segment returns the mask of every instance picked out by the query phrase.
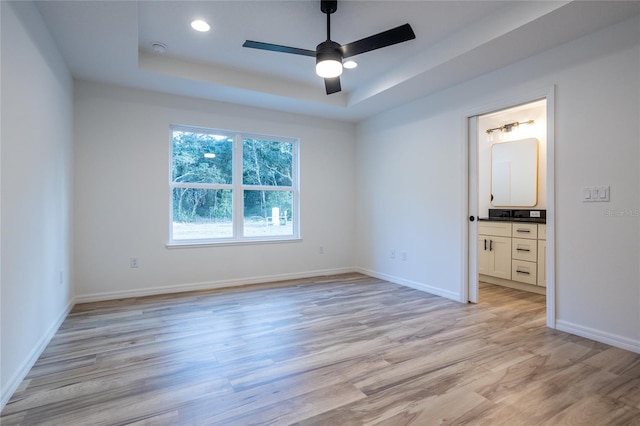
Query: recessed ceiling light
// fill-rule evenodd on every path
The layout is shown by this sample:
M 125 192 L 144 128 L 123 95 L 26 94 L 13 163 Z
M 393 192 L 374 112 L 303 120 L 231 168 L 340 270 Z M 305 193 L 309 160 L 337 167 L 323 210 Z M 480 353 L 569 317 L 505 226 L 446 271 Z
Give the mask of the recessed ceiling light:
M 359 65 L 354 61 L 350 60 L 343 63 L 343 67 L 347 69 L 353 69 L 357 67 Z
M 193 20 L 191 23 L 191 27 L 195 30 L 201 32 L 206 32 L 210 30 L 210 25 L 206 22 L 202 20 Z

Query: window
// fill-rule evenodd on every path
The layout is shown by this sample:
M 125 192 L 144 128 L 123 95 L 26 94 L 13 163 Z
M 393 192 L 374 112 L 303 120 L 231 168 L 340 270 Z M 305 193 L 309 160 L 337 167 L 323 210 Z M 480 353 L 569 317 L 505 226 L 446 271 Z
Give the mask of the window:
M 221 130 L 193 128 L 173 126 L 171 149 L 171 211 L 170 244 L 179 244 L 294 239 L 298 238 L 298 140 L 271 136 L 244 134 Z

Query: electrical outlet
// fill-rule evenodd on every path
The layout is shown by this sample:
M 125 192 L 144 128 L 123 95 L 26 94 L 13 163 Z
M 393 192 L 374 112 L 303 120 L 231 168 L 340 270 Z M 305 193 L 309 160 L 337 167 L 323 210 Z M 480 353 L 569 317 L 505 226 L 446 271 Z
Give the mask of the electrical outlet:
M 63 271 L 60 271 L 59 274 L 59 284 L 62 285 L 64 281 L 64 275 Z
M 406 251 L 402 251 L 401 254 L 401 260 L 403 261 L 407 261 L 407 253 Z
M 324 247 L 322 246 L 320 246 L 318 252 L 321 255 L 325 254 L 324 253 Z
M 390 252 L 390 257 L 391 259 L 395 259 L 396 257 L 396 251 L 395 249 L 391 249 Z
M 133 268 L 138 268 L 139 266 L 139 261 L 137 257 L 131 257 L 130 260 L 130 267 Z

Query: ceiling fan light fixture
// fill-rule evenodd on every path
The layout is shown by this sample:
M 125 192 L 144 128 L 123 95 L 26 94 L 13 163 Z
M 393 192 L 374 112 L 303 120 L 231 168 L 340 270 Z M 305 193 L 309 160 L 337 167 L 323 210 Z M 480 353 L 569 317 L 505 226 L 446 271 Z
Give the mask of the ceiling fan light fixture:
M 409 23 L 342 45 L 331 40 L 331 14 L 336 13 L 338 0 L 320 0 L 320 8 L 322 13 L 326 14 L 327 34 L 326 41 L 318 44 L 315 51 L 311 50 L 250 40 L 246 40 L 242 46 L 244 47 L 312 57 L 316 57 L 316 74 L 323 78 L 327 95 L 340 92 L 341 88 L 340 76 L 344 68 L 351 69 L 358 65 L 352 61 L 348 61 L 343 64 L 343 59 L 411 40 L 417 38 Z
M 332 78 L 340 76 L 343 71 L 341 46 L 338 43 L 328 40 L 319 44 L 316 49 L 316 72 L 318 76 L 325 78 Z
M 316 72 L 318 76 L 325 78 L 332 78 L 337 77 L 341 75 L 343 70 L 342 64 L 340 61 L 333 59 L 326 59 L 316 63 Z
M 190 26 L 195 30 L 201 32 L 207 32 L 210 30 L 210 26 L 206 21 L 198 19 L 191 21 Z

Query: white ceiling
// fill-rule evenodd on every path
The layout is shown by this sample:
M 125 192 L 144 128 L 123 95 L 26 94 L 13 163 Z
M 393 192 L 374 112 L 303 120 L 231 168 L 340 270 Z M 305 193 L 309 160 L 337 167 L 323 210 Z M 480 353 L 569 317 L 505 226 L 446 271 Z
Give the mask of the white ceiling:
M 640 13 L 640 1 L 371 1 L 341 0 L 331 20 L 331 39 L 343 44 L 407 23 L 413 27 L 417 39 L 353 57 L 359 65 L 355 70 L 346 70 L 342 77 L 342 92 L 326 96 L 323 80 L 315 75 L 313 58 L 245 48 L 241 44 L 247 39 L 314 50 L 316 45 L 326 39 L 326 16 L 320 10 L 318 0 L 278 1 L 235 1 L 45 1 L 37 3 L 44 20 L 75 78 L 312 115 L 349 121 L 356 121 L 525 58 Z M 197 33 L 188 26 L 193 18 L 205 18 L 213 27 L 209 33 Z M 150 49 L 155 40 L 168 46 L 166 54 L 158 55 Z

